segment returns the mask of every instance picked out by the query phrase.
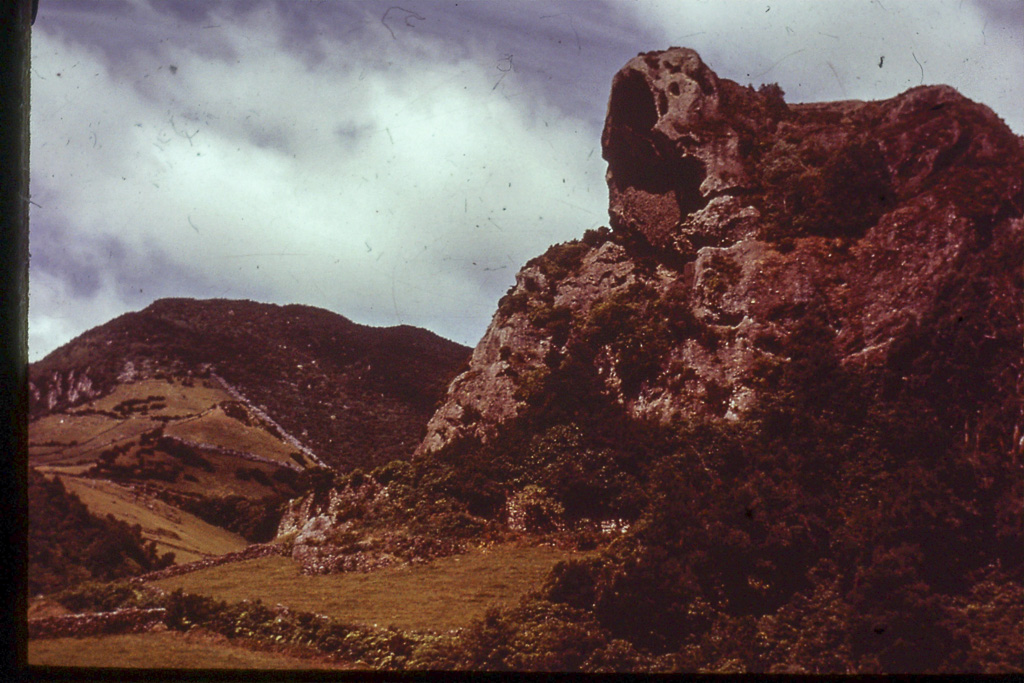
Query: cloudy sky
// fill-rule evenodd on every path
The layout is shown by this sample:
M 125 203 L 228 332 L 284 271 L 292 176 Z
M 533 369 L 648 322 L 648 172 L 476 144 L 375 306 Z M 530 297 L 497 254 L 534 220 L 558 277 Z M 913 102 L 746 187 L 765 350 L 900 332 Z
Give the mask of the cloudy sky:
M 239 298 L 320 306 L 370 325 L 413 324 L 468 345 L 475 345 L 516 272 L 531 257 L 607 222 L 607 195 L 599 141 L 612 75 L 637 52 L 679 45 L 694 47 L 719 75 L 744 83 L 779 82 L 790 102 L 887 98 L 920 83 L 947 83 L 991 107 L 1019 134 L 1024 132 L 1024 17 L 1019 0 L 758 0 L 651 0 L 588 2 L 252 1 L 236 2 L 42 0 L 32 36 L 30 360 L 38 359 L 94 325 L 167 296 Z

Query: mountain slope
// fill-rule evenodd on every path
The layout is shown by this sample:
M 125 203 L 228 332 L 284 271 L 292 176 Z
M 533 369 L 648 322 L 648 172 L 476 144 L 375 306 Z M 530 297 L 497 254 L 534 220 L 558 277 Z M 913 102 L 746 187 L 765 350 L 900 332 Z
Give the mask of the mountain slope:
M 326 463 L 344 471 L 408 457 L 444 382 L 463 358 L 462 347 L 412 327 L 373 330 L 326 311 L 300 306 L 281 307 L 238 301 L 162 300 L 140 312 L 127 314 L 88 332 L 30 367 L 32 404 L 29 427 L 29 465 L 77 495 L 93 515 L 139 526 L 140 537 L 162 555 L 170 553 L 181 563 L 242 549 L 248 543 L 273 539 L 286 501 L 306 491 Z M 68 576 L 87 576 L 91 569 L 67 567 Z
M 422 426 L 455 369 L 464 361 L 466 349 L 426 331 L 408 327 L 374 328 L 358 325 L 334 313 L 305 306 L 277 306 L 247 301 L 164 299 L 139 312 L 127 314 L 87 332 L 30 367 L 31 414 L 33 418 L 109 394 L 121 382 L 161 375 L 217 377 L 328 465 L 342 470 L 369 466 L 408 456 L 420 437 Z
M 27 484 L 29 501 L 28 590 L 30 595 L 54 591 L 85 580 L 110 580 L 165 567 L 173 561 L 172 557 L 159 555 L 153 543 L 144 543 L 139 529 L 117 521 L 92 515 L 77 496 L 67 491 L 59 480 L 51 480 L 29 469 Z

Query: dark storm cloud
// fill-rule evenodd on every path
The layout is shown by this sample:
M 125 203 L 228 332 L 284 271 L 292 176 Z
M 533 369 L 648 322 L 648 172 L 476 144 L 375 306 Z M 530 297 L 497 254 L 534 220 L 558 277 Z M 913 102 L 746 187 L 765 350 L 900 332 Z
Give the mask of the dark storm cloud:
M 66 283 L 72 295 L 76 297 L 92 297 L 98 292 L 102 284 L 103 272 L 94 252 L 93 245 L 80 245 L 76 248 L 66 229 L 61 225 L 48 220 L 37 220 L 32 223 L 30 236 L 32 257 L 31 264 L 34 274 L 46 274 L 60 279 Z
M 207 14 L 207 7 L 212 3 L 154 3 L 155 10 L 145 4 L 126 2 L 76 2 L 46 3 L 33 28 L 35 32 L 53 33 L 69 43 L 81 45 L 92 51 L 99 51 L 105 64 L 113 73 L 130 80 L 141 79 L 148 74 L 138 72 L 136 61 L 139 55 L 157 56 L 165 53 L 168 46 L 187 43 L 197 54 L 227 61 L 235 58 L 234 52 L 215 30 L 205 30 L 201 28 L 202 17 Z M 168 21 L 163 19 L 164 13 L 172 19 Z
M 973 0 L 973 4 L 980 9 L 985 16 L 996 25 L 1024 27 L 1024 8 L 1018 0 Z
M 573 116 L 584 116 L 593 127 L 603 124 L 603 106 L 594 107 L 595 99 L 603 105 L 608 77 L 637 52 L 636 45 L 653 45 L 654 36 L 636 27 L 619 3 L 593 2 L 488 2 L 466 3 L 403 2 L 400 7 L 386 3 L 348 2 L 321 3 L 313 7 L 286 0 L 265 5 L 263 12 L 273 8 L 279 22 L 283 46 L 307 56 L 322 55 L 323 46 L 313 38 L 322 38 L 330 49 L 353 55 L 353 61 L 387 68 L 373 52 L 360 53 L 367 45 L 378 49 L 376 38 L 369 40 L 366 35 L 379 34 L 396 43 L 419 40 L 444 46 L 433 55 L 420 53 L 419 58 L 437 60 L 439 68 L 462 59 L 486 59 L 480 65 L 493 71 L 495 84 L 511 71 L 522 82 L 522 90 L 542 98 Z
M 421 33 L 443 41 L 455 56 L 473 54 L 481 44 L 491 47 L 491 63 L 496 81 L 512 71 L 522 82 L 524 91 L 543 98 L 569 115 L 582 117 L 598 129 L 603 122 L 608 76 L 637 53 L 637 45 L 654 45 L 654 36 L 636 26 L 618 3 L 595 2 L 455 3 L 440 5 L 414 2 L 401 5 L 424 17 L 424 21 L 414 21 L 411 28 L 398 20 L 395 32 Z

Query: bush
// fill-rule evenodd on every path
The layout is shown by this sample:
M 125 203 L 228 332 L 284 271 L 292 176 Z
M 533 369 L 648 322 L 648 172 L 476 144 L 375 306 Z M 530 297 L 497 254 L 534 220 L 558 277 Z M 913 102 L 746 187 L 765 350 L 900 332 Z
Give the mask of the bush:
M 555 283 L 561 281 L 571 272 L 577 270 L 582 262 L 582 258 L 591 249 L 589 245 L 576 240 L 551 246 L 548 250 L 537 262 L 550 283 Z
M 335 484 L 336 473 L 332 468 L 316 466 L 304 470 L 299 474 L 297 484 L 299 491 L 303 493 L 309 493 L 315 495 L 322 495 L 327 493 Z
M 258 543 L 268 542 L 275 537 L 285 506 L 285 499 L 276 493 L 259 499 L 250 499 L 235 495 L 212 498 L 186 498 L 180 502 L 181 509 L 191 513 L 209 523 L 239 534 L 249 542 Z
M 579 671 L 595 651 L 608 643 L 607 633 L 596 624 L 589 613 L 541 600 L 528 600 L 519 606 L 508 610 L 490 609 L 483 619 L 475 623 L 464 632 L 457 645 L 460 668 L 487 670 L 547 671 Z
M 54 596 L 54 601 L 75 613 L 90 612 L 105 612 L 128 607 L 147 608 L 159 606 L 161 602 L 159 594 L 151 588 L 123 583 L 109 583 L 87 582 L 62 591 Z
M 663 358 L 672 346 L 672 335 L 658 304 L 658 297 L 655 292 L 639 286 L 615 293 L 592 307 L 581 332 L 581 345 L 595 350 L 602 346 L 608 346 L 613 351 L 618 375 L 621 379 L 623 392 L 627 395 L 636 395 L 643 381 L 655 375 L 660 368 Z
M 515 531 L 536 534 L 550 533 L 563 527 L 564 508 L 542 488 L 531 484 L 509 498 L 507 503 L 508 515 L 508 526 Z
M 208 625 L 213 621 L 213 617 L 227 608 L 227 603 L 205 596 L 188 593 L 184 593 L 183 589 L 178 588 L 167 596 L 166 603 L 165 624 L 172 630 L 186 631 L 195 625 Z
M 372 478 L 382 485 L 386 486 L 392 482 L 401 483 L 408 483 L 411 478 L 413 467 L 406 461 L 396 460 L 390 462 L 375 469 L 371 474 Z
M 572 520 L 587 518 L 601 519 L 627 517 L 632 519 L 643 506 L 642 488 L 632 472 L 636 465 L 635 452 L 592 447 L 584 436 L 584 429 L 574 423 L 556 425 L 533 437 L 525 451 L 513 458 L 508 458 L 511 480 L 518 486 L 544 491 L 564 512 L 566 518 Z
M 769 190 L 765 225 L 776 226 L 766 236 L 773 240 L 785 236 L 816 235 L 858 237 L 874 224 L 882 214 L 895 206 L 895 195 L 883 155 L 876 140 L 864 135 L 852 135 L 838 144 L 812 134 L 798 140 L 781 137 L 761 150 L 760 168 L 762 184 Z
M 185 465 L 199 468 L 209 473 L 215 472 L 215 469 L 210 461 L 203 457 L 197 449 L 181 442 L 171 437 L 161 436 L 156 441 L 156 447 L 161 451 L 173 457 L 181 460 Z

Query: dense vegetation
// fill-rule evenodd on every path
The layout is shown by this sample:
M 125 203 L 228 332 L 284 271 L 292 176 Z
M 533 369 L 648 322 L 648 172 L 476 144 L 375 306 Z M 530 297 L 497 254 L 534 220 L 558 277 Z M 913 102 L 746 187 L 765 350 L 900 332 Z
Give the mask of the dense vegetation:
M 92 515 L 75 494 L 68 492 L 58 478 L 50 480 L 34 470 L 28 469 L 29 531 L 28 553 L 29 557 L 28 588 L 30 594 L 47 593 L 87 580 L 108 581 L 162 568 L 174 562 L 173 554 L 158 555 L 152 542 L 143 542 L 139 526 L 130 526 L 109 516 L 102 518 Z
M 485 443 L 467 437 L 422 460 L 379 468 L 358 480 L 386 486 L 395 511 L 388 522 L 427 533 L 482 537 L 508 527 L 587 547 L 608 542 L 601 523 L 626 528 L 599 558 L 564 563 L 555 569 L 542 592 L 517 608 L 494 612 L 463 636 L 448 655 L 461 667 L 503 669 L 651 668 L 657 670 L 858 672 L 1019 671 L 1024 642 L 1011 636 L 1024 617 L 1021 451 L 1010 434 L 1019 404 L 1013 378 L 1021 313 L 1014 302 L 987 294 L 995 285 L 980 262 L 968 259 L 947 286 L 948 309 L 905 333 L 885 366 L 865 369 L 842 366 L 831 343 L 828 312 L 809 306 L 785 344 L 786 362 L 762 362 L 753 368 L 762 402 L 740 421 L 698 416 L 669 425 L 637 422 L 604 391 L 594 363 L 595 350 L 608 347 L 629 356 L 624 391 L 636 392 L 678 336 L 703 333 L 687 315 L 674 315 L 672 297 L 652 298 L 641 285 L 594 306 L 587 321 L 574 321 L 565 353 L 550 357 L 543 371 L 521 382 L 528 409 Z M 1021 249 L 1006 244 L 1007 274 Z M 351 480 L 341 477 L 332 483 L 354 492 Z M 569 250 L 553 250 L 556 269 Z

